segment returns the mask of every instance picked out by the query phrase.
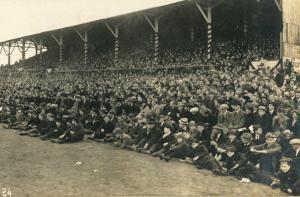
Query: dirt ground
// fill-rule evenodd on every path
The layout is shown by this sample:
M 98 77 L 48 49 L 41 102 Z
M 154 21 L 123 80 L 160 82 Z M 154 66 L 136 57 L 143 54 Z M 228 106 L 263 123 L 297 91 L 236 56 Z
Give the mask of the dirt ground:
M 80 143 L 63 145 L 53 144 L 48 141 L 43 141 L 37 138 L 25 137 L 20 136 L 12 130 L 3 129 L 0 124 L 0 197 L 4 188 L 8 188 L 12 191 L 12 196 L 28 197 L 35 196 L 42 197 L 49 196 L 53 197 L 68 196 L 166 196 L 215 196 L 219 195 L 224 196 L 263 196 L 286 195 L 278 190 L 273 190 L 269 187 L 253 183 L 239 183 L 239 181 L 231 177 L 221 177 L 213 175 L 210 171 L 197 170 L 194 166 L 176 161 L 164 162 L 150 156 L 113 147 L 112 145 L 86 141 Z M 83 165 L 73 166 L 77 161 L 81 161 Z

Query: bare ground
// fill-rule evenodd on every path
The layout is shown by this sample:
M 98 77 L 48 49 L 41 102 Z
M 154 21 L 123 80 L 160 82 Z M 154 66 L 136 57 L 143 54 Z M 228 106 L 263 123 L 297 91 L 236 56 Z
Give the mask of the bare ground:
M 254 183 L 241 183 L 233 177 L 222 177 L 213 175 L 211 172 L 203 170 L 197 170 L 194 166 L 176 161 L 164 162 L 150 156 L 116 148 L 109 144 L 104 144 L 86 141 L 80 143 L 60 145 L 38 139 L 39 138 L 23 137 L 19 136 L 15 131 L 4 129 L 0 125 L 0 197 L 3 188 L 9 188 L 12 192 L 12 196 L 39 196 L 43 197 L 48 196 L 54 197 L 65 196 L 193 196 L 263 196 L 286 195 L 277 189 L 273 190 L 267 186 Z M 73 166 L 78 161 L 83 163 L 79 166 Z

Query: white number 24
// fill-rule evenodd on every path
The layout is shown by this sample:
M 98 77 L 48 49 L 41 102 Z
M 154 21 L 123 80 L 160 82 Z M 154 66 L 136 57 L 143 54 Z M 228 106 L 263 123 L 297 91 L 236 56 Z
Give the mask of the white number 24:
M 11 197 L 12 196 L 12 192 L 11 192 L 10 188 L 3 188 L 2 191 L 2 197 Z

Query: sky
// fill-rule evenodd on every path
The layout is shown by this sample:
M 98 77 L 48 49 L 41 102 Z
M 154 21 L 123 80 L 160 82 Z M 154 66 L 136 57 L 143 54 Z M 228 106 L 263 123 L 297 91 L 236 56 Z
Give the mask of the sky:
M 0 42 L 11 39 L 43 32 L 45 31 L 52 30 L 87 22 L 101 19 L 127 13 L 168 4 L 177 2 L 181 0 L 0 0 L 0 5 L 1 9 L 0 16 L 0 23 L 1 27 L 0 36 Z M 17 48 L 12 55 L 12 63 L 21 58 L 21 54 Z M 0 55 L 0 64 L 7 64 L 7 58 L 2 52 Z M 32 50 L 27 52 L 27 58 L 36 53 Z

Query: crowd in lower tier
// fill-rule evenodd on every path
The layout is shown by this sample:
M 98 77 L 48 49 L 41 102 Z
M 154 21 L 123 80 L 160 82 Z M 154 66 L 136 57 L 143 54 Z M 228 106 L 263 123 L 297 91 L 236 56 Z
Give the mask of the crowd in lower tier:
M 188 73 L 122 74 L 103 75 L 99 74 L 57 74 L 42 78 L 32 76 L 28 78 L 7 76 L 0 85 L 0 122 L 5 123 L 7 128 L 18 130 L 20 135 L 36 137 L 60 144 L 78 142 L 85 140 L 92 140 L 104 143 L 110 143 L 123 148 L 148 154 L 166 161 L 174 159 L 180 159 L 193 164 L 198 168 L 210 170 L 216 174 L 224 176 L 234 176 L 242 181 L 249 181 L 261 183 L 280 188 L 289 194 L 300 195 L 300 86 L 294 71 L 284 77 L 282 85 L 278 85 L 268 73 L 262 69 L 253 72 L 234 69 L 224 69 L 220 70 L 210 69 Z

